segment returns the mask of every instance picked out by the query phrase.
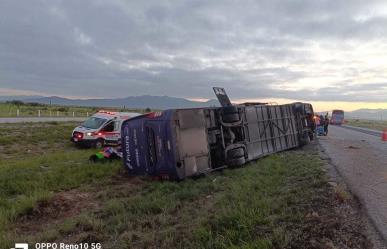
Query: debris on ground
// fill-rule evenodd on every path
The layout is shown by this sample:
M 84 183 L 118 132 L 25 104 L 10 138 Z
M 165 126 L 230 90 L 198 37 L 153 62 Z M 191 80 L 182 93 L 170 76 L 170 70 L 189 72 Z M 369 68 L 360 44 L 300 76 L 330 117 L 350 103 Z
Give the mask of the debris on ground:
M 102 162 L 111 161 L 115 159 L 121 159 L 122 157 L 122 152 L 121 152 L 119 147 L 114 148 L 112 147 L 106 147 L 101 151 L 96 153 L 90 156 L 89 160 L 92 162 Z

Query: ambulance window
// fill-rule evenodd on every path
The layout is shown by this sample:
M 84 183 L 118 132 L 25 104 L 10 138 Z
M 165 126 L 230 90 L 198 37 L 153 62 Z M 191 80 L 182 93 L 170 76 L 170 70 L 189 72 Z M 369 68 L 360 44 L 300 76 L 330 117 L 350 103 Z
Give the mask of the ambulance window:
M 90 118 L 83 123 L 83 126 L 87 128 L 96 129 L 102 126 L 106 121 L 106 119 L 94 117 L 92 117 Z
M 116 122 L 112 121 L 110 122 L 104 126 L 105 127 L 101 130 L 105 132 L 110 132 L 114 131 L 114 123 Z
M 114 130 L 117 131 L 120 129 L 120 121 L 115 121 L 114 124 Z

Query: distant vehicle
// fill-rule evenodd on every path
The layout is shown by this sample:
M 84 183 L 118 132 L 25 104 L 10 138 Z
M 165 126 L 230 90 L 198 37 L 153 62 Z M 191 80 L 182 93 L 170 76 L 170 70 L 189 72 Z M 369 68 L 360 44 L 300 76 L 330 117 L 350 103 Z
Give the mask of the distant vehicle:
M 168 179 L 181 179 L 210 172 L 221 168 L 239 166 L 266 155 L 307 144 L 314 136 L 314 114 L 312 105 L 305 103 L 297 103 L 282 105 L 269 105 L 258 103 L 252 103 L 237 105 L 232 105 L 223 88 L 213 88 L 222 107 L 214 107 L 190 109 L 173 109 L 160 112 L 154 112 L 129 119 L 123 122 L 121 134 L 124 165 L 131 175 L 148 175 Z
M 105 145 L 116 145 L 120 143 L 121 137 L 121 126 L 123 121 L 129 118 L 141 115 L 140 113 L 123 112 L 99 111 L 93 115 L 88 119 L 81 125 L 75 128 L 72 133 L 71 140 L 73 142 L 76 144 L 91 147 L 101 148 Z
M 330 119 L 330 124 L 335 125 L 342 125 L 344 122 L 344 111 L 342 110 L 333 110 L 332 112 L 331 121 Z

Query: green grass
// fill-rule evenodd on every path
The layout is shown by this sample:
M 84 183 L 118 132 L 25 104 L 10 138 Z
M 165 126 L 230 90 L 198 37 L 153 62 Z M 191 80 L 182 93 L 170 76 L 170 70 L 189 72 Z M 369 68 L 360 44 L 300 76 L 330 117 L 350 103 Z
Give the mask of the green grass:
M 19 216 L 31 212 L 38 201 L 46 199 L 52 195 L 53 193 L 78 187 L 84 184 L 89 184 L 96 181 L 104 177 L 116 174 L 118 170 L 121 166 L 120 162 L 101 164 L 93 164 L 88 162 L 88 158 L 92 151 L 75 151 L 73 152 L 61 152 L 53 153 L 44 156 L 31 158 L 27 160 L 18 160 L 0 165 L 0 231 L 6 228 L 9 223 L 13 221 Z
M 92 242 L 101 242 L 104 249 L 146 248 L 308 248 L 310 241 L 320 239 L 320 227 L 331 230 L 323 234 L 345 234 L 341 228 L 332 203 L 332 190 L 328 187 L 321 161 L 315 149 L 289 151 L 267 157 L 240 168 L 215 172 L 199 179 L 187 179 L 181 182 L 169 182 L 151 181 L 147 178 L 129 177 L 121 171 L 123 164 L 119 161 L 102 164 L 93 164 L 88 162 L 88 158 L 95 150 L 88 149 L 78 150 L 68 140 L 75 123 L 55 123 L 0 125 L 1 147 L 15 149 L 8 151 L 7 157 L 0 155 L 0 248 L 10 248 L 16 241 L 33 243 L 40 242 L 65 242 L 69 243 Z M 335 231 L 321 221 L 309 223 L 307 218 L 311 211 L 331 214 L 326 220 L 337 220 Z M 63 202 L 57 202 L 58 197 L 70 197 Z M 317 231 L 314 236 L 309 234 L 310 227 Z M 27 138 L 22 131 L 28 131 Z M 357 230 L 354 236 L 360 236 Z M 24 151 L 29 147 L 30 153 Z
M 77 149 L 69 140 L 72 130 L 78 124 L 75 122 L 48 122 L 46 123 L 34 123 L 0 124 L 0 148 L 2 153 L 0 153 L 0 234 L 1 240 L 4 240 L 4 233 L 15 220 L 20 216 L 29 214 L 35 209 L 38 202 L 48 200 L 52 197 L 54 193 L 87 185 L 100 180 L 109 176 L 115 175 L 121 167 L 121 162 L 116 162 L 104 164 L 93 164 L 88 161 L 89 156 L 96 151 L 92 149 Z M 0 248 L 4 247 L 0 242 Z
M 347 124 L 353 126 L 361 127 L 366 128 L 382 131 L 386 129 L 387 129 L 387 121 L 377 120 L 372 120 L 354 119 L 349 119 L 351 120 L 347 120 Z
M 284 248 L 291 245 L 302 233 L 301 229 L 306 214 L 317 198 L 322 198 L 327 191 L 326 179 L 321 168 L 322 163 L 313 155 L 296 151 L 271 156 L 241 168 L 215 173 L 197 180 L 189 179 L 182 182 L 152 182 L 137 179 L 133 184 L 126 184 L 134 179 L 128 179 L 118 182 L 103 180 L 105 188 L 95 193 L 95 199 L 100 205 L 100 209 L 83 211 L 80 215 L 66 219 L 57 225 L 45 226 L 44 230 L 22 237 L 32 243 L 38 241 L 61 241 L 66 239 L 72 242 L 97 241 L 102 243 L 104 248 L 226 248 Z M 91 185 L 83 190 L 94 193 L 96 188 Z
M 74 112 L 77 117 L 86 117 L 87 113 L 90 115 L 98 111 L 98 108 L 90 107 L 65 106 L 52 105 L 36 104 L 23 104 L 19 105 L 10 103 L 0 103 L 0 117 L 16 117 L 18 108 L 20 117 L 38 117 L 38 110 L 42 111 L 41 112 L 41 116 L 56 116 L 58 111 L 59 116 L 72 116 Z
M 8 160 L 19 159 L 17 160 L 28 158 L 32 156 L 44 155 L 58 151 L 73 151 L 76 149 L 69 141 L 72 130 L 80 123 L 74 122 L 48 122 L 46 123 L 28 123 L 6 124 L 0 124 L 0 148 L 2 152 L 0 155 L 0 165 Z

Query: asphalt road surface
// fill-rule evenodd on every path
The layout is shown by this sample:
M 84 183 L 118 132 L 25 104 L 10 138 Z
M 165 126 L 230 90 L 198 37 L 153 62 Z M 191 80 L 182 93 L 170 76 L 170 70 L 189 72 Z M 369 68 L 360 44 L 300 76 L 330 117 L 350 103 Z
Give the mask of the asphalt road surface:
M 14 123 L 33 122 L 43 122 L 56 121 L 60 122 L 73 121 L 83 121 L 87 118 L 85 117 L 21 117 L 17 118 L 0 118 L 0 123 Z
M 329 132 L 328 136 L 319 138 L 319 141 L 326 153 L 330 158 L 332 164 L 336 167 L 353 194 L 357 196 L 365 209 L 376 229 L 387 242 L 387 142 L 381 141 L 381 132 L 372 130 L 345 126 L 341 127 L 337 126 L 329 126 Z
M 382 132 L 380 131 L 370 129 L 366 128 L 356 127 L 354 126 L 344 125 L 341 127 L 348 129 L 349 129 L 363 133 L 375 136 L 381 138 L 382 134 Z

